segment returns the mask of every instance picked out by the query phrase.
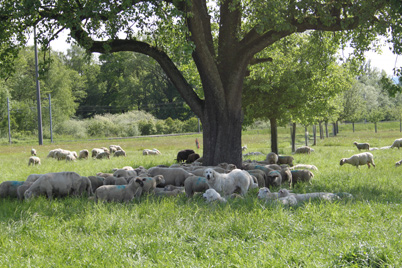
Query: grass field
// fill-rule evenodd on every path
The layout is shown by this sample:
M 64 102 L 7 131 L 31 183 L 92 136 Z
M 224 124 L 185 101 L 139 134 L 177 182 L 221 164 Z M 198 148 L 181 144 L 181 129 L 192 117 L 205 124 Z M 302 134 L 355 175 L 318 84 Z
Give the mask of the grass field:
M 148 196 L 129 204 L 111 203 L 97 204 L 86 198 L 68 198 L 49 201 L 42 197 L 25 202 L 9 199 L 0 199 L 0 267 L 402 267 L 402 261 L 402 168 L 395 168 L 394 163 L 402 158 L 402 150 L 393 149 L 372 151 L 376 165 L 376 169 L 363 166 L 358 169 L 349 165 L 339 166 L 340 159 L 358 153 L 352 141 L 369 142 L 372 147 L 390 146 L 394 140 L 402 137 L 399 131 L 399 122 L 379 124 L 378 133 L 374 133 L 374 126 L 367 124 L 357 125 L 355 134 L 351 130 L 351 125 L 341 125 L 338 136 L 319 140 L 312 155 L 295 155 L 295 163 L 315 164 L 318 168 L 311 184 L 298 184 L 293 191 L 299 193 L 320 191 L 352 193 L 354 199 L 334 202 L 312 201 L 293 207 L 288 207 L 274 203 L 266 203 L 256 198 L 257 191 L 251 191 L 245 199 L 230 200 L 225 204 L 208 204 L 199 196 L 189 199 L 185 196 L 162 198 Z M 149 167 L 160 164 L 172 165 L 179 149 L 195 148 L 195 137 L 202 143 L 202 134 L 186 136 L 69 142 L 42 145 L 30 144 L 0 145 L 0 182 L 7 180 L 25 180 L 29 174 L 65 171 L 74 171 L 83 176 L 94 175 L 98 172 L 110 172 L 112 168 L 129 165 Z M 45 158 L 51 149 L 60 148 L 76 151 L 109 145 L 118 143 L 127 151 L 127 157 L 107 160 L 85 160 L 68 163 Z M 243 133 L 243 144 L 247 144 L 249 152 L 261 151 L 265 154 L 269 152 L 270 139 L 268 130 L 253 130 Z M 289 128 L 279 129 L 279 146 L 281 154 L 291 154 Z M 32 167 L 27 165 L 32 146 L 37 149 L 43 165 Z M 163 156 L 142 156 L 142 150 L 146 148 L 159 148 Z M 300 128 L 297 138 L 298 147 L 304 143 L 304 133 Z M 263 160 L 263 156 L 255 156 L 250 159 Z

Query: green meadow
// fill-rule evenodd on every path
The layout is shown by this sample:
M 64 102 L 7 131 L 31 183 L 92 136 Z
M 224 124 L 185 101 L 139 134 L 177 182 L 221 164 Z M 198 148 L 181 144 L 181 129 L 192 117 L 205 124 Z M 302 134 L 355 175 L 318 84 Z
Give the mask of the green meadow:
M 249 192 L 245 199 L 233 199 L 224 204 L 219 203 L 207 204 L 199 194 L 190 199 L 183 195 L 176 197 L 143 196 L 141 200 L 126 204 L 116 203 L 95 203 L 86 197 L 57 199 L 50 201 L 43 196 L 29 201 L 0 198 L 0 267 L 402 267 L 402 167 L 396 168 L 394 163 L 402 159 L 402 150 L 392 149 L 370 151 L 374 155 L 375 169 L 362 166 L 358 169 L 350 165 L 339 166 L 340 159 L 358 153 L 353 141 L 370 143 L 371 147 L 382 147 L 391 145 L 394 140 L 402 137 L 398 122 L 378 123 L 378 133 L 374 132 L 374 124 L 356 124 L 356 132 L 352 133 L 352 126 L 340 124 L 338 136 L 318 140 L 311 155 L 294 155 L 295 163 L 312 164 L 318 168 L 311 184 L 304 183 L 296 185 L 292 191 L 299 193 L 323 191 L 351 193 L 354 198 L 330 202 L 315 200 L 290 207 L 257 199 L 257 188 Z M 47 141 L 40 147 L 37 142 L 0 146 L 0 181 L 13 180 L 24 181 L 29 174 L 65 171 L 74 171 L 83 176 L 87 176 L 125 166 L 143 166 L 147 168 L 160 164 L 173 165 L 178 150 L 190 148 L 202 154 L 202 134 L 161 137 L 145 137 L 115 140 L 109 139 L 90 141 L 56 141 L 52 145 Z M 111 145 L 118 144 L 126 150 L 128 156 L 106 160 L 81 160 L 74 162 L 59 161 L 46 157 L 51 149 L 60 148 L 76 151 Z M 243 132 L 243 145 L 247 143 L 247 152 L 270 153 L 270 138 L 268 129 L 255 129 Z M 290 128 L 279 128 L 279 142 L 280 154 L 291 155 Z M 31 148 L 35 148 L 42 161 L 41 166 L 27 166 Z M 146 148 L 157 148 L 162 152 L 162 156 L 142 156 L 142 150 Z M 297 134 L 297 147 L 304 145 L 304 128 L 299 127 Z M 244 159 L 263 160 L 265 156 L 251 156 Z M 201 148 L 196 150 L 195 143 L 196 137 L 200 142 Z M 312 144 L 312 132 L 309 128 L 309 145 Z

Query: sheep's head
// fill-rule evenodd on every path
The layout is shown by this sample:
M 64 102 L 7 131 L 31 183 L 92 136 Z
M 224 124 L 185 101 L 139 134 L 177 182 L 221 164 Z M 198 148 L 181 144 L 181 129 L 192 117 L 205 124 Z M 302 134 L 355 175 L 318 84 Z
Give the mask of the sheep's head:
M 290 192 L 286 189 L 281 189 L 278 191 L 279 197 L 285 197 L 290 195 Z
M 203 197 L 207 200 L 205 201 L 210 202 L 221 199 L 221 197 L 219 193 L 215 190 L 211 188 L 211 189 L 206 190 L 206 191 L 203 195 Z
M 395 167 L 399 167 L 402 163 L 402 161 L 399 161 L 395 163 Z
M 270 192 L 269 188 L 265 187 L 264 187 L 260 189 L 259 190 L 258 195 L 257 197 L 261 199 L 262 199 L 267 196 L 268 192 L 269 194 Z
M 355 145 L 359 144 L 355 141 L 355 142 L 352 143 Z
M 340 164 L 341 166 L 346 162 L 345 158 L 344 158 L 340 160 Z

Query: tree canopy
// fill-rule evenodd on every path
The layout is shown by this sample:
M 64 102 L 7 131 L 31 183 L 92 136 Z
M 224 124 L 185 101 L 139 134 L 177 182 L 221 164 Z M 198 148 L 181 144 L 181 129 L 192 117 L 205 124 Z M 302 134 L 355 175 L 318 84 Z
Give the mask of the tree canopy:
M 62 30 L 69 29 L 71 38 L 90 52 L 106 53 L 120 51 L 132 51 L 148 55 L 157 61 L 195 114 L 201 119 L 204 129 L 204 164 L 209 165 L 225 162 L 241 165 L 241 129 L 243 118 L 241 98 L 244 78 L 249 65 L 269 60 L 255 57 L 257 53 L 274 44 L 286 36 L 311 30 L 338 32 L 342 31 L 338 42 L 349 43 L 356 48 L 367 49 L 378 34 L 388 36 L 395 43 L 394 50 L 401 52 L 401 25 L 402 3 L 398 0 L 359 0 L 355 1 L 345 0 L 336 1 L 330 0 L 289 0 L 243 1 L 231 0 L 219 1 L 191 0 L 187 1 L 121 0 L 113 1 L 95 0 L 49 0 L 45 1 L 31 0 L 17 1 L 3 0 L 0 9 L 0 28 L 1 52 L 0 61 L 5 65 L 15 54 L 15 49 L 26 42 L 26 33 L 36 26 L 39 33 L 39 40 L 45 48 Z M 203 89 L 202 99 L 196 91 L 178 63 L 190 63 L 190 56 L 195 66 Z

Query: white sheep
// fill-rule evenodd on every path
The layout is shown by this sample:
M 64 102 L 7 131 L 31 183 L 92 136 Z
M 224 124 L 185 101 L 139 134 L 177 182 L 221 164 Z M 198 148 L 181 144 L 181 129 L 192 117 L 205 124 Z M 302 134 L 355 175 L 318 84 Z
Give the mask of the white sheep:
M 91 155 L 92 158 L 97 156 L 99 154 L 103 152 L 104 152 L 104 150 L 99 148 L 93 148 L 91 152 L 92 152 L 92 157 Z
M 66 162 L 71 161 L 75 161 L 77 159 L 75 155 L 73 154 L 67 154 L 65 160 L 66 158 Z
M 109 202 L 113 201 L 120 202 L 131 202 L 136 196 L 137 200 L 141 196 L 143 183 L 141 179 L 137 178 L 137 179 L 133 180 L 132 179 L 128 185 L 103 185 L 96 189 L 95 194 L 95 202 L 98 202 L 98 200 L 109 201 Z
M 227 202 L 225 198 L 221 197 L 221 195 L 215 190 L 211 188 L 211 189 L 206 190 L 204 194 L 203 192 L 203 196 L 209 204 L 209 202 L 218 201 L 224 203 L 226 203 Z
M 248 149 L 247 146 L 248 145 L 244 145 L 243 147 L 242 145 L 242 151 L 246 151 Z
M 105 151 L 102 152 L 96 155 L 96 159 L 110 159 L 110 153 Z
M 31 156 L 36 156 L 37 154 L 36 150 L 33 148 L 31 150 Z
M 280 189 L 278 193 L 280 198 L 287 197 L 291 195 L 292 195 L 296 198 L 297 202 L 302 202 L 314 199 L 321 199 L 329 201 L 339 200 L 341 198 L 340 197 L 332 193 L 324 192 L 318 192 L 302 194 L 295 194 L 291 193 L 286 189 Z
M 398 148 L 402 147 L 402 138 L 398 139 L 396 139 L 393 143 L 390 148 L 398 147 L 396 148 L 400 149 Z
M 126 152 L 122 150 L 118 150 L 114 152 L 113 156 L 115 157 L 126 156 Z
M 41 161 L 39 157 L 35 156 L 31 156 L 30 158 L 29 156 L 28 166 L 33 165 L 40 165 L 41 163 Z
M 146 177 L 140 178 L 143 182 L 143 193 L 154 193 L 156 186 L 157 186 L 166 182 L 165 181 L 163 175 L 156 175 L 158 176 L 150 177 Z M 139 178 L 138 176 L 137 178 Z
M 297 148 L 294 153 L 297 154 L 309 154 L 314 151 L 311 147 L 307 146 L 304 146 Z
M 294 158 L 291 156 L 278 156 L 278 159 L 277 164 L 279 165 L 286 164 L 290 166 L 291 167 L 293 166 L 293 162 Z
M 153 167 L 149 169 L 148 168 L 148 173 L 150 176 L 163 175 L 165 180 L 165 183 L 160 185 L 162 187 L 168 185 L 182 186 L 184 185 L 184 181 L 189 177 L 193 175 L 193 174 L 188 172 L 185 170 L 181 168 L 169 168 L 157 167 Z
M 276 153 L 272 152 L 271 152 L 269 153 L 268 153 L 266 157 L 266 162 L 267 160 L 268 164 L 276 164 L 278 161 L 278 155 Z
M 279 194 L 277 193 L 271 193 L 268 187 L 263 187 L 259 189 L 258 196 L 256 196 L 260 199 L 269 200 L 274 200 L 279 198 Z
M 357 148 L 360 152 L 361 149 L 367 150 L 370 150 L 370 146 L 369 143 L 357 143 L 356 141 L 352 143 L 357 147 Z
M 318 169 L 315 165 L 303 164 L 298 164 L 290 168 L 291 170 L 300 169 L 305 169 L 318 171 Z
M 349 158 L 345 158 L 341 159 L 340 164 L 341 166 L 346 163 L 352 165 L 357 167 L 355 168 L 359 168 L 359 165 L 363 165 L 367 164 L 370 169 L 370 164 L 372 164 L 374 168 L 375 166 L 373 159 L 373 155 L 371 153 L 367 152 L 363 153 L 362 153 L 354 155 Z
M 161 152 L 157 149 L 153 148 L 155 149 L 144 149 L 143 151 L 143 155 L 161 155 Z
M 207 179 L 205 177 L 195 176 L 191 176 L 184 180 L 184 187 L 187 197 L 193 197 L 195 192 L 205 192 L 209 187 L 207 183 Z
M 81 159 L 88 159 L 89 155 L 89 151 L 86 149 L 84 149 L 80 151 L 79 154 L 78 158 Z

